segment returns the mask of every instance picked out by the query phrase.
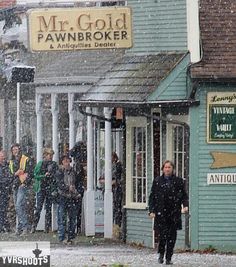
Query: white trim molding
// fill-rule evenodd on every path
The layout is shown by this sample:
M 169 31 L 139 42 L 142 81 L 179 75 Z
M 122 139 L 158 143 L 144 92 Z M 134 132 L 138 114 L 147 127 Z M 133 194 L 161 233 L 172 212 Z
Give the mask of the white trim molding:
M 197 0 L 186 0 L 187 10 L 187 35 L 188 45 L 188 49 L 190 52 L 190 59 L 192 63 L 194 63 L 200 61 L 200 35 L 199 16 L 199 1 Z

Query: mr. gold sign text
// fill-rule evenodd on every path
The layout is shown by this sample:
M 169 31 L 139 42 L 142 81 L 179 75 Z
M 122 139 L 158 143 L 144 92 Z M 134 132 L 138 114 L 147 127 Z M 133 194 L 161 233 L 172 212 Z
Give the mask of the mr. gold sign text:
M 126 7 L 120 8 L 116 8 L 95 8 L 58 9 L 37 10 L 29 12 L 29 17 L 28 21 L 29 25 L 30 41 L 31 50 L 36 51 L 63 50 L 91 49 L 100 48 L 128 48 L 132 46 L 131 31 L 131 18 L 130 9 Z

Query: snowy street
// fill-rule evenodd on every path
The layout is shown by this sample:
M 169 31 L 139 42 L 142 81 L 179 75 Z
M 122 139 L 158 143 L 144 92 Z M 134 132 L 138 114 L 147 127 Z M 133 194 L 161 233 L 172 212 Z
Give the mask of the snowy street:
M 135 248 L 130 246 L 113 244 L 97 245 L 84 245 L 70 246 L 53 246 L 51 249 L 51 266 L 59 267 L 70 266 L 76 267 L 77 266 L 123 266 L 150 266 L 148 267 L 157 266 L 162 266 L 157 261 L 157 255 L 155 250 L 143 248 Z M 210 267 L 236 267 L 236 255 L 207 254 L 187 253 L 176 253 L 173 257 L 174 266 L 179 267 L 199 267 L 203 266 Z

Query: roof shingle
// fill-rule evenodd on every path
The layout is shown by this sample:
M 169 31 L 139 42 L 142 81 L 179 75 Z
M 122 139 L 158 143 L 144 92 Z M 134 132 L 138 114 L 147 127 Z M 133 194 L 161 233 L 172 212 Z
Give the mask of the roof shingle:
M 200 28 L 202 47 L 203 54 L 200 62 L 193 65 L 191 69 L 191 74 L 192 78 L 220 79 L 225 78 L 236 78 L 236 7 L 236 0 L 201 0 L 199 12 L 200 18 Z

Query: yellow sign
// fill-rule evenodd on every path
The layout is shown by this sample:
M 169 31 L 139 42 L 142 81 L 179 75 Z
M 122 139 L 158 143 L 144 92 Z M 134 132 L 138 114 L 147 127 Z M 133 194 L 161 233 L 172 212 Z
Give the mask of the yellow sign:
M 127 7 L 110 7 L 108 8 L 67 8 L 63 9 L 59 8 L 45 9 L 29 10 L 28 15 L 29 37 L 30 47 L 32 51 L 51 51 L 70 50 L 93 49 L 124 48 L 128 48 L 132 47 L 131 20 L 131 9 Z

